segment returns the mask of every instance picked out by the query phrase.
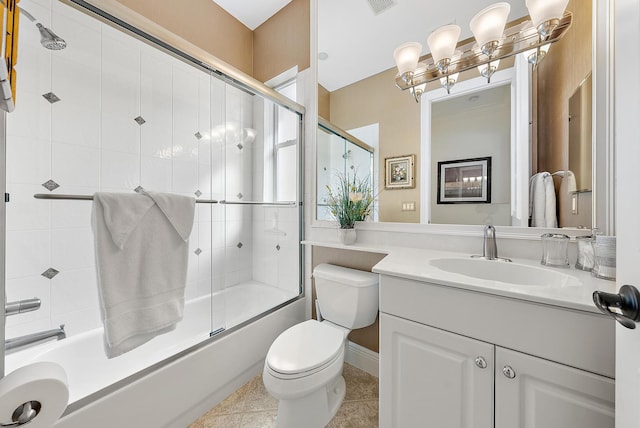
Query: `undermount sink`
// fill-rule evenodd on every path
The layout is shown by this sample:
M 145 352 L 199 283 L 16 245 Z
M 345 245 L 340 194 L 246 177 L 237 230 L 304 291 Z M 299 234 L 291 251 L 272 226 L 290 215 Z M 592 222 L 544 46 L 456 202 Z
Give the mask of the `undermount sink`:
M 456 258 L 443 258 L 430 260 L 430 265 L 443 271 L 483 280 L 503 282 L 504 283 L 514 285 L 544 287 L 553 286 L 560 287 L 580 285 L 580 281 L 573 277 L 560 272 L 547 268 L 530 266 L 516 263 L 506 263 L 496 260 L 491 260 Z

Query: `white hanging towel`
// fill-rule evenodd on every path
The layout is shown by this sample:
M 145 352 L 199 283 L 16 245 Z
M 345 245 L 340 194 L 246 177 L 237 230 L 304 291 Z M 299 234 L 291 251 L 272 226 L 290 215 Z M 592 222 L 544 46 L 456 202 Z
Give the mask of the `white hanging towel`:
M 536 173 L 530 180 L 529 193 L 529 215 L 531 219 L 531 227 L 540 227 L 553 228 L 557 227 L 556 206 L 556 195 L 552 176 L 548 172 Z
M 577 191 L 577 186 L 575 174 L 572 171 L 569 170 L 565 171 L 557 171 L 551 175 L 557 175 L 562 177 L 560 188 L 560 192 L 567 193 L 573 193 Z
M 96 254 L 96 263 L 101 311 L 104 328 L 104 341 L 107 357 L 112 358 L 134 349 L 158 335 L 173 330 L 182 318 L 183 312 L 188 259 L 188 241 L 193 225 L 195 206 L 195 198 L 179 195 L 148 192 L 144 193 L 99 193 L 94 194 L 92 221 Z

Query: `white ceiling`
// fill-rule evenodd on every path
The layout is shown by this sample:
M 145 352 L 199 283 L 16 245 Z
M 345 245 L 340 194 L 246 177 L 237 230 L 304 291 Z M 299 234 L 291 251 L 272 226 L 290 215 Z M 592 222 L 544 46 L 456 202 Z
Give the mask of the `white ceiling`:
M 472 36 L 468 23 L 478 11 L 495 2 L 494 0 L 397 0 L 397 4 L 378 15 L 374 14 L 367 0 L 318 0 L 318 52 L 325 52 L 329 55 L 327 60 L 318 61 L 318 74 L 320 84 L 330 92 L 395 66 L 393 51 L 400 44 L 410 41 L 417 41 L 423 44 L 423 54 L 429 53 L 426 40 L 429 33 L 440 26 L 455 22 L 462 27 L 461 40 Z M 508 21 L 527 15 L 525 0 L 510 0 L 511 10 Z
M 285 6 L 292 0 L 212 0 L 241 22 L 252 31 Z

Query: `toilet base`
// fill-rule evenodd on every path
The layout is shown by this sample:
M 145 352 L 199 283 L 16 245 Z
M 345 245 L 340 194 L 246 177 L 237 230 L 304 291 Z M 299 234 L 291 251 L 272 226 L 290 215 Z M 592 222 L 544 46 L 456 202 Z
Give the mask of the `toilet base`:
M 324 428 L 336 414 L 345 397 L 346 389 L 345 381 L 343 376 L 339 376 L 334 382 L 301 398 L 290 400 L 279 400 L 277 420 L 277 428 Z

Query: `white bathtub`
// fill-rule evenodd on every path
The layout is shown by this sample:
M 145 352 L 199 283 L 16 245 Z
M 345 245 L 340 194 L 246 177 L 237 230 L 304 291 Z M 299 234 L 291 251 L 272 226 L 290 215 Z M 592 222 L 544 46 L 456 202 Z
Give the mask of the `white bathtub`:
M 221 326 L 220 322 L 213 321 L 210 313 L 214 312 L 213 320 L 227 319 L 224 326 L 227 330 L 295 297 L 297 293 L 287 293 L 280 289 L 253 281 L 231 287 L 210 297 L 206 296 L 188 302 L 185 307 L 185 316 L 174 331 L 157 337 L 143 346 L 123 355 L 110 360 L 106 358 L 103 348 L 102 329 L 96 329 L 59 341 L 36 346 L 7 355 L 5 362 L 7 374 L 19 367 L 35 361 L 52 361 L 62 365 L 67 373 L 70 389 L 70 408 L 79 407 L 72 404 L 115 383 L 208 339 L 210 328 L 216 329 Z M 282 320 L 275 322 L 274 327 L 263 331 L 263 318 L 228 334 L 197 350 L 193 354 L 211 353 L 213 359 L 210 364 L 233 367 L 232 371 L 227 369 L 225 379 L 211 378 L 209 391 L 203 396 L 190 395 L 193 406 L 206 398 L 264 358 L 266 350 L 260 340 L 255 335 L 274 338 L 284 329 L 302 319 L 303 311 L 295 310 L 289 315 L 288 306 L 300 306 L 295 304 L 287 306 L 264 318 L 284 316 Z M 85 408 L 109 398 L 117 400 L 118 392 L 131 386 L 126 384 L 96 401 L 94 398 L 104 394 L 98 394 L 85 400 L 80 410 L 70 413 L 65 419 L 73 420 L 75 415 L 81 413 Z M 230 356 L 215 352 L 216 344 L 226 342 L 238 342 Z M 187 362 L 185 379 L 192 375 L 197 366 L 188 364 L 190 353 L 165 367 Z M 179 426 L 170 424 L 177 414 L 169 414 L 161 419 L 162 424 L 148 425 L 145 418 L 142 427 Z M 144 383 L 145 378 L 157 378 L 166 368 L 162 367 L 136 380 L 132 384 Z M 176 384 L 167 379 L 164 388 L 155 392 L 157 400 L 162 401 L 163 391 Z M 240 364 L 238 352 L 248 353 L 252 356 Z M 83 422 L 90 422 L 92 427 L 97 427 L 97 421 L 89 419 Z M 152 387 L 151 401 L 156 403 Z M 187 384 L 187 396 L 192 392 Z M 105 426 L 113 426 L 113 421 Z M 118 426 L 130 426 L 126 423 Z

